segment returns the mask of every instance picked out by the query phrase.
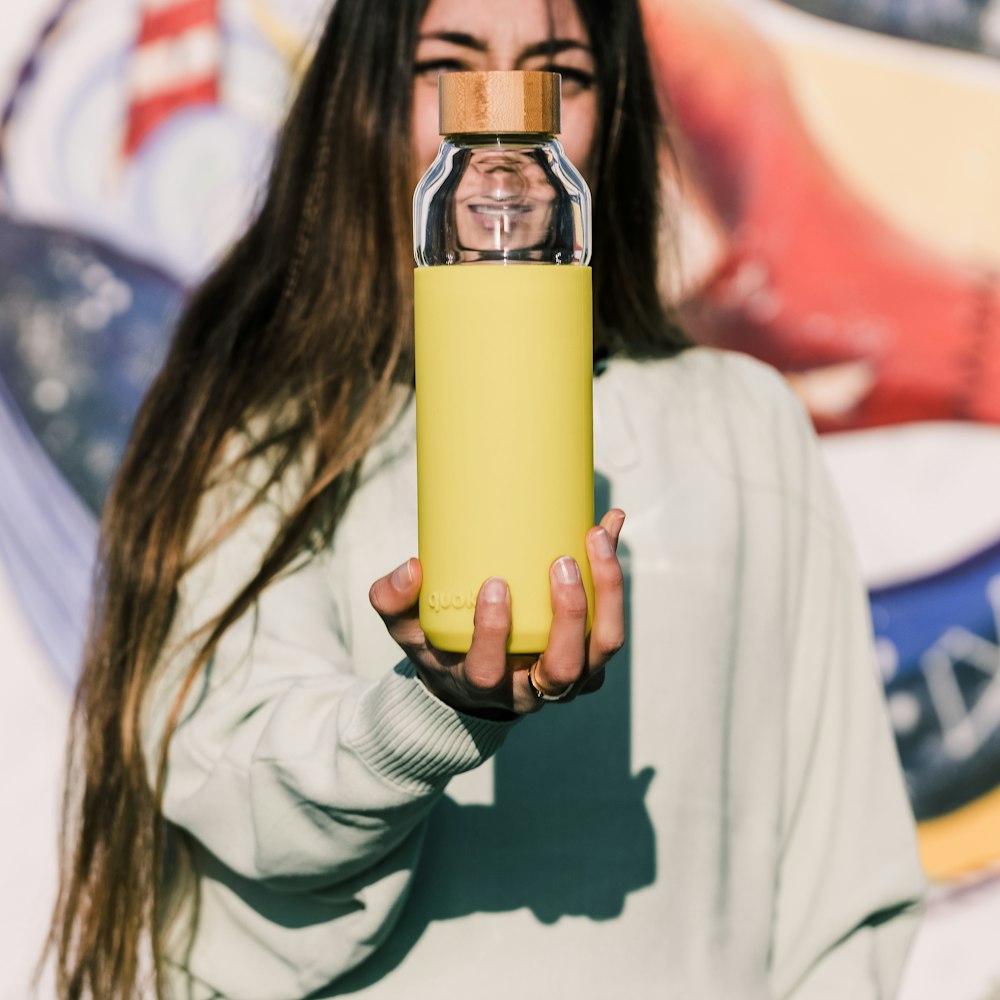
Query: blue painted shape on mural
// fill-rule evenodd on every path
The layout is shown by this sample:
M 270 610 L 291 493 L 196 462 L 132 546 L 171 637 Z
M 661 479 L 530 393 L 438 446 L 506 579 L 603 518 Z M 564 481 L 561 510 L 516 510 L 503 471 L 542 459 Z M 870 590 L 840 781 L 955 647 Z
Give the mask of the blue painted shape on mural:
M 1000 559 L 999 542 L 948 569 L 919 580 L 873 592 L 871 598 L 876 636 L 893 647 L 897 664 L 886 684 L 887 699 L 910 795 L 918 820 L 948 814 L 1000 785 Z
M 181 298 L 180 288 L 171 278 L 87 237 L 0 217 L 0 483 L 0 555 L 28 617 L 60 673 L 72 683 L 77 675 L 96 545 L 96 517 L 122 453 L 141 399 L 162 361 Z
M 122 452 L 138 405 L 164 357 L 169 329 L 179 307 L 181 294 L 177 283 L 164 274 L 88 237 L 0 218 L 0 374 L 23 417 L 56 465 L 92 510 L 98 510 Z
M 872 590 L 870 595 L 875 635 L 891 640 L 898 657 L 897 675 L 920 671 L 920 658 L 950 627 L 959 624 L 995 642 L 997 638 L 996 623 L 987 592 L 989 582 L 1000 575 L 1000 542 L 940 572 L 890 587 Z
M 998 54 L 989 23 L 988 0 L 783 0 L 791 5 L 816 15 L 867 30 L 934 45 L 967 50 L 994 57 Z

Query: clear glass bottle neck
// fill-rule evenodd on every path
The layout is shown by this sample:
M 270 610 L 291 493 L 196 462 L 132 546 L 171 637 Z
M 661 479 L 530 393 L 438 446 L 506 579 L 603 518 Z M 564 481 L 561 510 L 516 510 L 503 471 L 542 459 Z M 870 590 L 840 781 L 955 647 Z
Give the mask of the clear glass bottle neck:
M 417 186 L 414 197 L 414 255 L 417 266 L 433 266 L 460 263 L 510 263 L 589 264 L 591 249 L 590 190 L 554 135 L 543 133 L 458 133 L 444 136 L 436 159 Z

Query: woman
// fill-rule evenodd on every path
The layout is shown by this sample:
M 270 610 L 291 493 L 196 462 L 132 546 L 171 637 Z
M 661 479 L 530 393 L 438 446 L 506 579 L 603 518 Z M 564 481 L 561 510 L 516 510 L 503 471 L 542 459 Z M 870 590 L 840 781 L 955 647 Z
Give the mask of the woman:
M 132 997 L 151 941 L 161 995 L 245 999 L 363 994 L 372 997 L 541 995 L 556 987 L 579 996 L 885 996 L 898 976 L 921 886 L 909 812 L 874 677 L 863 592 L 805 420 L 779 379 L 753 362 L 687 347 L 655 295 L 657 108 L 638 15 L 633 3 L 338 0 L 279 144 L 268 193 L 251 228 L 189 304 L 165 367 L 142 411 L 105 517 L 105 576 L 80 695 L 66 827 L 73 838 L 54 928 L 63 996 Z M 456 68 L 553 68 L 564 74 L 564 143 L 595 189 L 595 450 L 599 500 L 630 510 L 619 559 L 613 554 L 624 515 L 611 508 L 587 537 L 596 590 L 594 631 L 584 639 L 577 567 L 560 559 L 552 568 L 553 632 L 539 662 L 508 662 L 502 652 L 510 605 L 503 581 L 488 582 L 478 599 L 474 647 L 463 661 L 429 648 L 415 619 L 421 567 L 412 559 L 379 576 L 415 545 L 410 329 L 409 193 L 436 150 L 435 76 Z M 518 723 L 541 706 L 538 691 L 570 701 Z M 622 646 L 599 695 L 603 665 Z

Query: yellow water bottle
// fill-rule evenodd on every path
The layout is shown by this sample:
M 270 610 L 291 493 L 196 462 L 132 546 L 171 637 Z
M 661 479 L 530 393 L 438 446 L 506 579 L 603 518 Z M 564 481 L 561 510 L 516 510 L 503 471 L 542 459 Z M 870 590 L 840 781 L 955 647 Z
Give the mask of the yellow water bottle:
M 418 552 L 424 573 L 418 610 L 423 631 L 437 648 L 464 653 L 470 647 L 476 598 L 483 581 L 496 575 L 508 581 L 513 622 L 509 652 L 534 654 L 545 649 L 551 620 L 549 566 L 567 553 L 579 563 L 591 610 L 594 596 L 584 538 L 593 523 L 592 312 L 590 191 L 555 137 L 560 129 L 560 76 L 543 72 L 446 73 L 439 78 L 441 148 L 414 195 L 415 319 L 418 497 Z

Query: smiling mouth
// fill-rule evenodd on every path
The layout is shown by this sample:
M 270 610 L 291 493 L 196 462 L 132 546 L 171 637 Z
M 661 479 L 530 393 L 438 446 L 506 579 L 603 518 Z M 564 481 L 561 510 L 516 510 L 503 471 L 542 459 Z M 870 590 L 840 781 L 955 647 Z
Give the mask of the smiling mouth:
M 469 203 L 468 208 L 475 214 L 491 219 L 499 219 L 526 214 L 531 211 L 531 206 L 525 203 L 503 202 L 490 202 L 488 203 Z
M 511 233 L 532 210 L 532 206 L 523 202 L 492 202 L 468 203 L 467 208 L 473 221 L 484 230 L 496 234 L 500 232 Z

